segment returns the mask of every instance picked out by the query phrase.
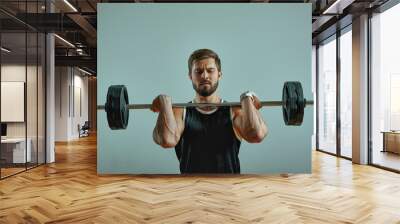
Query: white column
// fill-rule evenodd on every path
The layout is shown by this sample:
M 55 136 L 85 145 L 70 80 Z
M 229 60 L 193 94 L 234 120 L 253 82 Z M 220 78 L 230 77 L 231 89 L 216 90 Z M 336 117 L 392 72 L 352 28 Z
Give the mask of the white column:
M 353 20 L 352 29 L 353 32 L 352 37 L 352 49 L 353 53 L 352 58 L 352 75 L 353 73 L 352 82 L 352 93 L 353 97 L 352 104 L 352 162 L 359 164 L 367 164 L 368 160 L 368 81 L 368 38 L 368 15 L 363 15 Z
M 46 147 L 46 163 L 50 163 L 55 162 L 55 147 L 54 143 L 55 123 L 55 48 L 54 35 L 50 33 L 46 35 L 46 85 L 47 85 L 46 92 Z M 47 2 L 46 7 L 48 8 L 47 12 L 53 12 L 54 8 L 53 4 L 49 1 L 45 1 Z

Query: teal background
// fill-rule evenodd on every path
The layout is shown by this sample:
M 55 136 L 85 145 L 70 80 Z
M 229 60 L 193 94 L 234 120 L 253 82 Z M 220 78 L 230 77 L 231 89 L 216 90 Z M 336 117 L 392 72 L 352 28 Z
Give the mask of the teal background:
M 210 48 L 217 52 L 221 59 L 223 76 L 218 89 L 219 96 L 228 101 L 239 101 L 240 94 L 247 90 L 253 90 L 263 100 L 280 100 L 284 81 L 302 81 L 305 97 L 312 100 L 311 82 L 311 4 L 265 4 L 259 3 L 187 4 L 120 4 L 104 3 L 98 5 L 98 104 L 104 104 L 108 86 L 115 84 L 124 84 L 128 88 L 130 103 L 150 103 L 159 94 L 166 94 L 172 97 L 173 102 L 187 102 L 194 98 L 194 91 L 188 76 L 187 59 L 193 51 L 200 48 Z M 98 141 L 97 168 L 99 174 L 162 174 L 179 173 L 179 165 L 174 149 L 163 149 L 152 141 L 152 132 L 158 115 L 148 110 L 131 110 L 129 124 L 126 130 L 112 131 L 108 128 L 105 111 L 98 111 Z M 250 144 L 243 141 L 239 155 L 242 173 L 311 173 L 311 139 L 313 124 L 313 107 L 306 107 L 303 126 L 284 126 L 281 107 L 261 108 L 263 117 L 269 128 L 269 134 L 261 144 Z

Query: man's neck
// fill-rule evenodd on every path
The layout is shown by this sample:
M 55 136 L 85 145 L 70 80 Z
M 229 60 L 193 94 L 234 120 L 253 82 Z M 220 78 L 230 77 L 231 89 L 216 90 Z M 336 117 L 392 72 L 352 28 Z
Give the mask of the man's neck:
M 215 93 L 211 94 L 213 95 L 207 96 L 205 97 L 198 94 L 196 94 L 194 101 L 194 102 L 199 103 L 219 103 L 221 102 L 221 98 Z
M 196 103 L 221 103 L 221 98 L 215 93 L 212 94 L 212 95 L 205 97 L 198 94 L 196 94 L 194 101 Z M 216 109 L 216 107 L 200 107 L 202 108 L 197 108 L 200 109 L 202 111 L 212 111 Z

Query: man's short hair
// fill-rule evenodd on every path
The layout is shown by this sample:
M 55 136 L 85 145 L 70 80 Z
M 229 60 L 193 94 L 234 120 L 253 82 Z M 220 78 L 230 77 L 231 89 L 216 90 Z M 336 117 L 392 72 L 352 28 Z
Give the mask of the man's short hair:
M 188 60 L 189 75 L 190 74 L 191 74 L 193 63 L 200 60 L 208 58 L 213 58 L 215 61 L 218 71 L 221 71 L 221 62 L 219 56 L 213 51 L 209 49 L 198 49 L 191 54 Z

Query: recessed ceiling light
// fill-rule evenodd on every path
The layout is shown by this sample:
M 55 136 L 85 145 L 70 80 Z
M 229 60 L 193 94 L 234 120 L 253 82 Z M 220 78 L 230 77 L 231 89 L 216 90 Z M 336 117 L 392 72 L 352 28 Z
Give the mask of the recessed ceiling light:
M 69 2 L 67 1 L 69 0 L 64 0 L 64 1 L 73 11 L 78 12 L 78 10 Z
M 324 10 L 322 14 L 341 14 L 343 13 L 343 9 L 350 5 L 355 0 L 335 0 L 328 8 Z
M 53 35 L 68 45 L 74 48 L 75 48 L 75 45 L 74 45 L 70 42 L 60 36 L 56 34 Z
M 92 76 L 92 74 L 87 71 L 82 69 L 78 67 L 77 66 L 78 70 L 79 70 L 84 73 L 90 76 Z
M 3 51 L 7 53 L 10 53 L 12 51 L 4 47 L 1 47 L 1 51 Z

